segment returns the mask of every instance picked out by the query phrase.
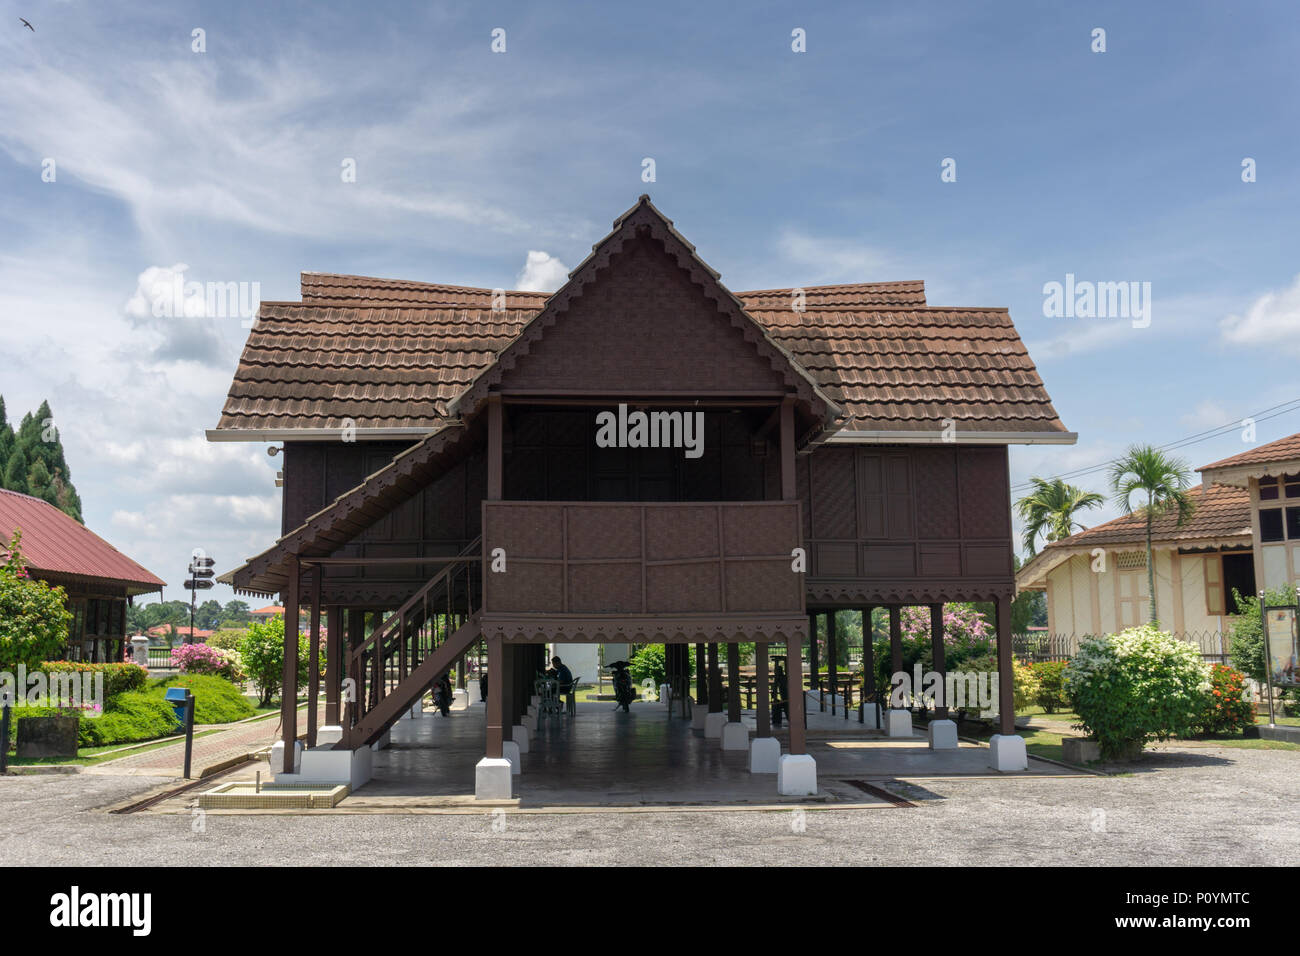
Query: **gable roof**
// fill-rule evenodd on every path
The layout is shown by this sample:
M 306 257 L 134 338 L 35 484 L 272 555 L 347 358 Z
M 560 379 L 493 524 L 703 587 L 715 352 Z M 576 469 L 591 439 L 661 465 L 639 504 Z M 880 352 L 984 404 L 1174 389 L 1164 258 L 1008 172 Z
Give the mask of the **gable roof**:
M 164 582 L 62 511 L 41 499 L 0 488 L 0 552 L 6 551 L 5 545 L 16 528 L 22 531 L 21 550 L 29 570 L 38 578 L 45 574 L 102 580 L 125 586 L 129 595 L 160 591 Z
M 352 420 L 359 438 L 420 438 L 454 419 L 456 405 L 472 409 L 511 361 L 526 350 L 598 269 L 639 227 L 654 233 L 757 349 L 771 360 L 808 404 L 845 412 L 832 439 L 933 440 L 947 418 L 956 421 L 960 440 L 1071 441 L 1005 309 L 952 309 L 927 306 L 922 281 L 888 282 L 803 287 L 805 310 L 794 312 L 791 288 L 732 293 L 645 196 L 622 216 L 556 294 L 506 290 L 502 310 L 492 311 L 494 290 L 328 273 L 302 273 L 302 302 L 264 302 L 247 341 L 217 428 L 207 434 L 212 440 L 270 440 L 333 437 Z
M 1215 483 L 1230 484 L 1243 488 L 1248 487 L 1248 479 L 1274 475 L 1300 473 L 1300 432 L 1198 468 L 1204 479 Z
M 1177 511 L 1167 511 L 1155 517 L 1152 524 L 1152 546 L 1162 550 L 1183 547 L 1214 547 L 1250 545 L 1252 537 L 1249 493 L 1243 489 L 1220 485 L 1197 485 L 1187 490 L 1195 508 L 1192 515 L 1181 527 L 1177 523 Z M 1019 570 L 1017 577 L 1018 587 L 1033 589 L 1045 586 L 1046 575 L 1055 567 L 1075 554 L 1088 553 L 1099 546 L 1109 551 L 1122 549 L 1145 550 L 1146 531 L 1145 518 L 1141 512 L 1135 512 L 1095 526 L 1058 541 L 1049 543 Z

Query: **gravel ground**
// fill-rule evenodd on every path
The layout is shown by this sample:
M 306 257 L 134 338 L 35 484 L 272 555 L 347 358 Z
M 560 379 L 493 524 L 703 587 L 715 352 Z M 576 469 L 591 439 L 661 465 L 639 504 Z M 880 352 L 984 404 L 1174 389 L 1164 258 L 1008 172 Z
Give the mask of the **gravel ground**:
M 1156 749 L 1127 775 L 1112 777 L 952 779 L 892 783 L 893 789 L 919 804 L 915 809 L 809 810 L 801 817 L 793 811 L 530 814 L 412 814 L 301 816 L 208 814 L 199 833 L 191 813 L 109 815 L 101 810 L 168 781 L 162 779 L 89 774 L 0 777 L 0 865 L 157 864 L 161 861 L 214 865 L 303 863 L 416 864 L 747 864 L 852 862 L 862 864 L 962 864 L 1177 865 L 1184 864 L 1291 865 L 1300 849 L 1300 753 L 1201 746 L 1163 746 Z

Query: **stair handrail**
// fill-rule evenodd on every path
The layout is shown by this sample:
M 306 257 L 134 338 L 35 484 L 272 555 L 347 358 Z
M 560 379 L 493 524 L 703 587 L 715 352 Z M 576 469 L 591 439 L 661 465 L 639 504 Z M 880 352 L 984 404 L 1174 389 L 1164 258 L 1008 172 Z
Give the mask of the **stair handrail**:
M 406 613 L 421 605 L 427 595 L 435 588 L 459 572 L 462 566 L 481 560 L 481 551 L 482 539 L 480 535 L 468 544 L 461 552 L 449 559 L 439 571 L 407 600 L 402 606 L 384 621 L 362 642 L 351 652 L 350 659 L 359 662 L 367 651 L 378 642 L 387 641 L 393 631 L 401 622 Z

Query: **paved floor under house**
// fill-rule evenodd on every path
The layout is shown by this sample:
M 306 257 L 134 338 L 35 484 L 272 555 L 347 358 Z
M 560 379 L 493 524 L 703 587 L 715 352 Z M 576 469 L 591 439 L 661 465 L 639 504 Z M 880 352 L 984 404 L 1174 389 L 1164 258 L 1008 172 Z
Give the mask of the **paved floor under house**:
M 963 742 L 957 750 L 931 752 L 923 735 L 893 740 L 856 720 L 813 711 L 808 716 L 808 751 L 817 761 L 819 792 L 816 798 L 778 796 L 775 774 L 750 774 L 746 751 L 722 751 L 719 742 L 691 729 L 691 723 L 657 702 L 636 702 L 626 714 L 607 702 L 581 702 L 574 717 L 542 718 L 513 784 L 517 807 L 766 806 L 815 802 L 891 806 L 886 796 L 853 783 L 894 778 L 1005 777 L 989 768 L 987 747 Z M 427 711 L 421 717 L 401 720 L 391 729 L 389 746 L 375 754 L 373 779 L 340 804 L 340 810 L 479 805 L 473 801 L 475 766 L 484 754 L 486 707 L 481 703 L 454 710 L 449 718 Z M 1032 759 L 1026 776 L 1059 776 L 1079 773 L 1049 762 Z M 224 779 L 252 778 L 253 769 Z M 753 711 L 744 714 L 744 722 L 753 729 Z M 785 750 L 785 730 L 775 731 Z

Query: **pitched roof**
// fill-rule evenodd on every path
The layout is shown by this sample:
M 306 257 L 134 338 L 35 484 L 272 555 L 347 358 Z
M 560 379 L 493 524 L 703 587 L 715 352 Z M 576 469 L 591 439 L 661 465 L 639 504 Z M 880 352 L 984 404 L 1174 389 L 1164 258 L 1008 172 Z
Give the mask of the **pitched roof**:
M 22 531 L 21 549 L 25 562 L 36 577 L 41 577 L 39 572 L 105 580 L 125 585 L 130 595 L 159 591 L 165 583 L 65 513 L 41 499 L 7 490 L 0 490 L 0 542 L 7 543 L 15 528 Z
M 1231 483 L 1245 488 L 1245 478 L 1294 472 L 1300 460 L 1300 432 L 1201 467 L 1196 470 L 1208 481 Z M 1285 468 L 1269 467 L 1282 464 Z
M 642 224 L 663 223 L 664 240 L 675 245 L 680 263 L 712 281 L 717 275 L 644 196 L 616 221 L 615 227 L 556 294 L 508 290 L 500 311 L 493 311 L 493 290 L 408 281 L 321 273 L 302 273 L 302 302 L 262 302 L 256 327 L 249 335 L 214 438 L 259 439 L 281 432 L 310 437 L 310 429 L 337 432 L 351 422 L 361 437 L 422 436 L 448 422 L 450 407 L 487 375 L 519 336 L 545 326 L 544 312 L 562 310 L 564 297 L 581 293 L 572 281 L 595 257 L 605 256 L 632 217 Z M 951 309 L 926 306 L 923 282 L 907 281 L 803 287 L 805 309 L 794 312 L 791 288 L 731 293 L 718 283 L 721 308 L 734 308 L 733 322 L 748 324 L 748 336 L 787 358 L 787 370 L 850 416 L 838 426 L 846 433 L 934 434 L 948 417 L 970 433 L 1030 433 L 1070 440 L 1005 309 Z
M 1197 485 L 1187 490 L 1194 504 L 1193 514 L 1182 526 L 1177 525 L 1177 511 L 1167 511 L 1155 517 L 1152 524 L 1152 544 L 1167 547 L 1249 545 L 1252 536 L 1249 493 L 1244 489 L 1221 485 Z M 1139 511 L 1095 526 L 1058 541 L 1049 543 L 1016 574 L 1020 588 L 1034 586 L 1054 567 L 1069 556 L 1098 547 L 1114 550 L 1118 547 L 1145 548 L 1146 525 L 1144 515 Z

